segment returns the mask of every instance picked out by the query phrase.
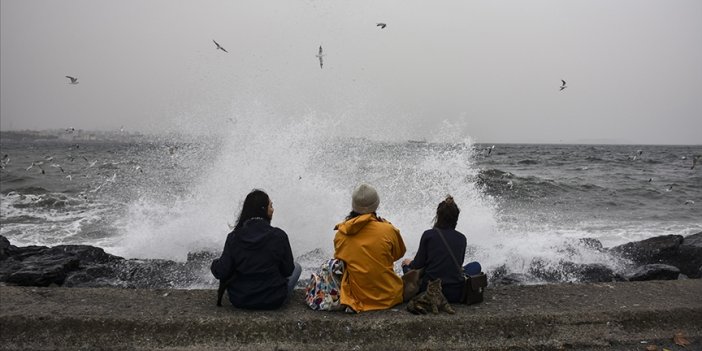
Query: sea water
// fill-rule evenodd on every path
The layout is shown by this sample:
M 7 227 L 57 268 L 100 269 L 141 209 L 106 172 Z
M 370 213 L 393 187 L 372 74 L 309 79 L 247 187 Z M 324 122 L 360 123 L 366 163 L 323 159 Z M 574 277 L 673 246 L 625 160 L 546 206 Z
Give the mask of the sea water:
M 287 231 L 295 255 L 311 268 L 333 254 L 334 226 L 351 211 L 351 190 L 362 181 L 376 187 L 381 198 L 378 214 L 400 229 L 410 259 L 415 254 L 422 232 L 432 226 L 437 204 L 450 193 L 462 210 L 457 228 L 467 236 L 469 247 L 465 260 L 479 260 L 487 271 L 504 265 L 512 272 L 526 272 L 533 260 L 554 263 L 564 260 L 580 263 L 602 263 L 616 269 L 617 261 L 605 253 L 573 244 L 582 238 L 598 239 L 607 247 L 664 234 L 686 235 L 702 231 L 702 164 L 691 169 L 693 155 L 702 153 L 702 146 L 477 144 L 446 126 L 425 140 L 397 140 L 372 131 L 372 125 L 348 126 L 312 118 L 299 121 L 264 126 L 230 120 L 220 125 L 218 131 L 191 135 L 179 133 L 153 135 L 122 133 L 103 134 L 84 132 L 4 133 L 0 144 L 5 161 L 1 174 L 0 233 L 16 245 L 88 244 L 104 248 L 107 252 L 129 258 L 161 258 L 184 261 L 190 251 L 221 252 L 227 234 L 235 223 L 245 195 L 256 187 L 269 193 L 275 209 L 273 224 Z

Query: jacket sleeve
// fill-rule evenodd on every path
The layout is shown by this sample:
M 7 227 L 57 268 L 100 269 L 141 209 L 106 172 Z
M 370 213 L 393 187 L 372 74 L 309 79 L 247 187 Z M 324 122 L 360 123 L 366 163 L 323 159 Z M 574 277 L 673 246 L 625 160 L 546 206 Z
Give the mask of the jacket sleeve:
M 414 259 L 410 264 L 410 268 L 415 269 L 421 268 L 425 267 L 427 260 L 428 253 L 427 248 L 428 237 L 427 232 L 424 232 L 421 237 L 419 247 Z
M 395 241 L 393 244 L 392 251 L 393 259 L 396 261 L 402 258 L 406 252 L 406 247 L 403 240 L 402 236 L 400 234 L 399 230 L 393 227 L 395 234 Z
M 233 243 L 233 237 L 234 235 L 232 231 L 228 236 L 226 240 L 224 248 L 222 254 L 220 258 L 214 260 L 211 265 L 211 271 L 214 277 L 220 280 L 229 278 L 234 270 Z
M 281 242 L 281 246 L 282 251 L 281 260 L 279 268 L 280 272 L 283 277 L 287 277 L 291 276 L 294 270 L 294 261 L 292 251 L 287 234 L 282 230 L 280 230 Z

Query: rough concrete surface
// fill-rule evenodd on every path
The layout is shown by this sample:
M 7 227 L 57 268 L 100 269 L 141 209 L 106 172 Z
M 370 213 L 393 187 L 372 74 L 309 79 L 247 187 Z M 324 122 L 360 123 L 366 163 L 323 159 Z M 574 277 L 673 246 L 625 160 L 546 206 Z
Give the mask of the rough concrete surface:
M 236 309 L 230 306 L 216 307 L 216 290 L 115 289 L 111 288 L 50 288 L 0 286 L 0 349 L 161 350 L 494 350 L 646 350 L 654 347 L 658 350 L 702 350 L 702 280 L 689 280 L 488 287 L 483 303 L 476 305 L 454 305 L 456 315 L 411 315 L 402 304 L 390 310 L 354 314 L 312 311 L 303 302 L 303 292 L 299 290 L 287 306 L 277 311 L 251 311 Z M 672 339 L 679 332 L 690 344 L 686 347 L 678 346 Z

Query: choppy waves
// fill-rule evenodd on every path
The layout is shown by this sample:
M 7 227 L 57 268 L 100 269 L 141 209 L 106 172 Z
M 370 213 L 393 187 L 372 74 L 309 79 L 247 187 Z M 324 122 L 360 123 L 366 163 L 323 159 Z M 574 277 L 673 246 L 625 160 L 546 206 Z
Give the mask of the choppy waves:
M 497 145 L 489 155 L 467 142 L 435 142 L 417 143 L 378 141 L 359 138 L 329 139 L 330 126 L 320 127 L 312 120 L 306 125 L 286 125 L 264 131 L 241 128 L 222 140 L 186 141 L 177 139 L 126 144 L 91 144 L 67 156 L 55 151 L 69 149 L 67 144 L 58 143 L 35 149 L 21 146 L 11 149 L 13 162 L 1 175 L 0 233 L 17 245 L 85 244 L 103 247 L 111 253 L 130 258 L 152 258 L 185 259 L 188 252 L 203 250 L 218 252 L 245 194 L 256 186 L 269 191 L 277 209 L 273 223 L 288 231 L 295 251 L 309 269 L 331 254 L 333 227 L 349 210 L 349 194 L 357 182 L 371 182 L 381 193 L 380 215 L 392 221 L 401 231 L 411 258 L 416 250 L 421 233 L 431 226 L 437 203 L 447 194 L 452 194 L 463 211 L 457 228 L 467 235 L 470 247 L 465 259 L 480 261 L 486 269 L 533 275 L 535 269 L 552 272 L 564 263 L 618 265 L 600 251 L 576 244 L 582 239 L 597 239 L 610 246 L 664 234 L 689 234 L 702 231 L 698 207 L 702 205 L 702 176 L 679 156 L 695 152 L 694 148 L 651 147 L 638 154 L 638 147 L 596 146 Z M 25 171 L 34 159 L 43 159 L 51 152 L 64 169 L 46 167 L 46 175 L 35 170 Z M 573 279 L 564 273 L 560 279 Z

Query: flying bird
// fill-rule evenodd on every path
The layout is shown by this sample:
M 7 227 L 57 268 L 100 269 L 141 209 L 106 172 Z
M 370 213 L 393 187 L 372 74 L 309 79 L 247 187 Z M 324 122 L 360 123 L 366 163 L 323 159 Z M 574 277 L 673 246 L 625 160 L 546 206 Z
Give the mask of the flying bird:
M 565 89 L 566 87 L 567 89 L 566 83 L 563 79 L 562 81 L 562 85 L 560 86 L 560 90 L 558 91 L 561 91 Z
M 78 78 L 77 78 L 70 76 L 64 76 L 69 79 L 70 79 L 70 83 L 68 83 L 74 85 L 78 84 Z
M 318 54 L 315 56 L 319 58 L 320 68 L 321 70 L 323 67 L 323 55 L 324 57 L 322 46 L 320 45 Z
M 59 164 L 55 163 L 51 164 L 51 167 L 60 169 L 61 173 L 62 172 L 63 174 L 64 170 Z
M 383 29 L 388 25 L 385 23 L 377 23 L 377 26 L 381 28 L 382 29 Z
M 229 52 L 214 40 L 212 41 L 214 42 L 216 46 L 216 50 L 217 49 L 224 51 L 226 53 L 227 53 Z

